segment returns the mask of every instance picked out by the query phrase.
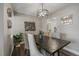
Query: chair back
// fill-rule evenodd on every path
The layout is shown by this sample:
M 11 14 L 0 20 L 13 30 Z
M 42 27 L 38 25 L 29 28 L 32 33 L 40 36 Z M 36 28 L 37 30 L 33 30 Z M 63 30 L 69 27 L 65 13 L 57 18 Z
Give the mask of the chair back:
M 66 38 L 66 34 L 64 33 L 60 33 L 60 39 L 64 40 Z
M 33 56 L 37 56 L 41 55 L 41 54 L 38 50 L 35 42 L 33 34 L 27 34 L 29 46 L 30 55 Z

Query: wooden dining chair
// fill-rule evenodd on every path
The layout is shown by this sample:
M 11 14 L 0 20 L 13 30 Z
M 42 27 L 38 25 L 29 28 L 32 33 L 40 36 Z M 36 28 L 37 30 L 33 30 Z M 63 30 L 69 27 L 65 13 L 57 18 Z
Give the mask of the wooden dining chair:
M 64 33 L 60 33 L 60 39 L 64 40 L 65 38 L 66 40 L 66 34 Z

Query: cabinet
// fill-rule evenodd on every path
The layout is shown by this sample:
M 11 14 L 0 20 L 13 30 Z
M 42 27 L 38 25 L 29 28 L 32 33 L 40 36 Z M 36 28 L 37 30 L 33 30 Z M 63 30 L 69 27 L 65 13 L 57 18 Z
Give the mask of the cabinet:
M 14 46 L 14 50 L 12 54 L 12 55 L 17 56 L 25 56 L 25 46 L 24 42 L 22 42 Z

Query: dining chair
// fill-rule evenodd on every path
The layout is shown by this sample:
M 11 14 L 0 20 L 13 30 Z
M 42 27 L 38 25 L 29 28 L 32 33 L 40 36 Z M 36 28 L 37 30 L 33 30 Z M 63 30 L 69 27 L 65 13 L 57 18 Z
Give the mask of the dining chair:
M 43 54 L 39 52 L 39 51 L 36 45 L 33 34 L 28 33 L 27 35 L 28 39 L 29 48 L 30 54 L 30 56 L 43 56 Z
M 64 33 L 60 33 L 60 39 L 64 40 L 65 38 L 66 40 L 66 34 Z
M 66 33 L 60 33 L 60 38 L 61 40 L 65 40 L 66 38 Z M 60 52 L 60 53 L 65 54 L 67 54 L 63 51 L 65 51 L 65 49 L 61 49 Z
M 44 32 L 44 36 L 49 36 L 50 33 L 48 32 Z

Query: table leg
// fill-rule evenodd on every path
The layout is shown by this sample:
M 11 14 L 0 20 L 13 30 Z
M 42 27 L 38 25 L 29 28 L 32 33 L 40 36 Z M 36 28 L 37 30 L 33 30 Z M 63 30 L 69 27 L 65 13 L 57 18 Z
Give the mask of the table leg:
M 54 52 L 52 55 L 54 56 Z
M 60 51 L 58 49 L 58 56 L 60 56 Z

